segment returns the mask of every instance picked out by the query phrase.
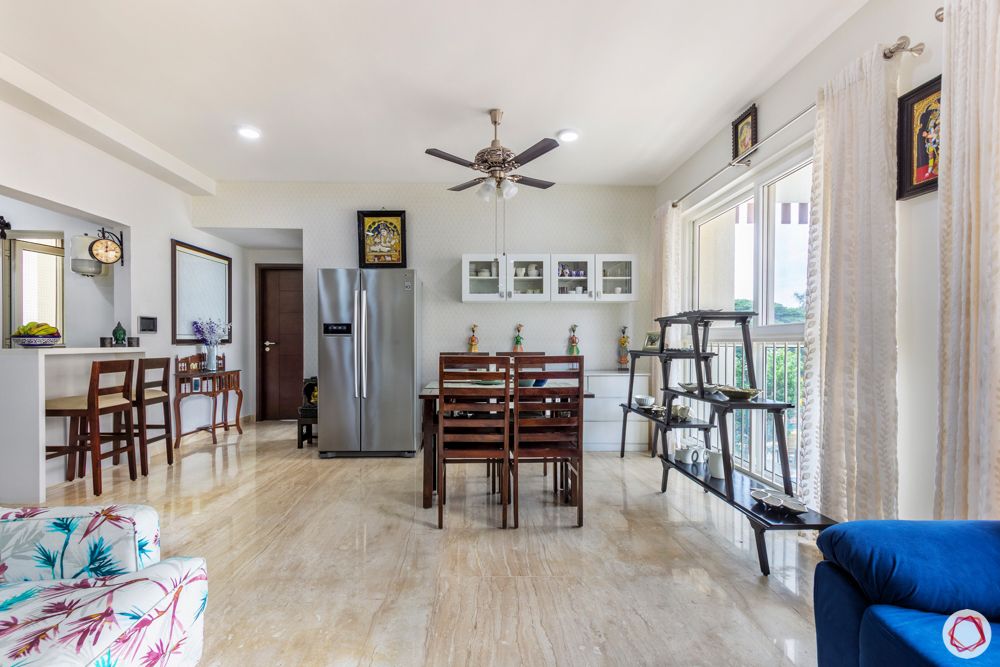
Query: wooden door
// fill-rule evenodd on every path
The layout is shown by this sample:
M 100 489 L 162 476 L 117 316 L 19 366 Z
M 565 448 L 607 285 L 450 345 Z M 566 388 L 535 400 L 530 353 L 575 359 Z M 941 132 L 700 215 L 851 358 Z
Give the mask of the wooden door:
M 257 420 L 297 418 L 297 410 L 303 400 L 303 300 L 302 269 L 300 265 L 257 265 Z

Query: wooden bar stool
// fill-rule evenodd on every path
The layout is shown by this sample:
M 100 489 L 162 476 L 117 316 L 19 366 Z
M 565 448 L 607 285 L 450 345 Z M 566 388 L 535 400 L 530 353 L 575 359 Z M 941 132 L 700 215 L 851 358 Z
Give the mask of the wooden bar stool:
M 168 465 L 173 465 L 172 428 L 170 410 L 169 381 L 170 358 L 140 358 L 138 362 L 135 396 L 133 404 L 137 411 L 137 420 L 136 431 L 139 437 L 140 467 L 142 476 L 148 475 L 148 445 L 162 440 L 166 442 L 166 456 Z M 161 405 L 163 412 L 163 422 L 159 424 L 147 423 L 147 407 Z M 151 380 L 147 376 L 147 371 L 160 371 L 160 378 Z M 161 430 L 161 434 L 151 438 L 147 435 L 150 430 Z
M 66 445 L 45 446 L 45 459 L 67 456 L 66 480 L 73 481 L 79 455 L 79 473 L 81 477 L 85 474 L 87 452 L 91 457 L 93 472 L 93 487 L 95 495 L 102 495 L 102 476 L 101 461 L 106 458 L 126 453 L 128 458 L 129 474 L 131 481 L 137 479 L 131 393 L 134 361 L 129 360 L 93 361 L 88 394 L 46 400 L 46 417 L 68 417 L 70 422 Z M 114 426 L 112 432 L 102 433 L 100 429 L 100 416 L 114 414 Z M 118 376 L 123 374 L 124 378 L 122 382 L 113 386 L 101 387 L 101 381 L 104 376 Z M 111 439 L 113 446 L 109 452 L 101 452 L 102 439 Z

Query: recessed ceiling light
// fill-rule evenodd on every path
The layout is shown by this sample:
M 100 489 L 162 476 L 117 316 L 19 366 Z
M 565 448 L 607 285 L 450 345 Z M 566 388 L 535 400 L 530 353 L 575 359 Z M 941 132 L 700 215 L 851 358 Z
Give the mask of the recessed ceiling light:
M 563 129 L 557 132 L 556 136 L 559 141 L 563 143 L 576 141 L 579 137 L 579 132 L 575 130 L 571 129 Z
M 237 128 L 237 133 L 242 137 L 249 140 L 255 140 L 261 138 L 261 132 L 258 128 L 248 125 L 242 125 Z

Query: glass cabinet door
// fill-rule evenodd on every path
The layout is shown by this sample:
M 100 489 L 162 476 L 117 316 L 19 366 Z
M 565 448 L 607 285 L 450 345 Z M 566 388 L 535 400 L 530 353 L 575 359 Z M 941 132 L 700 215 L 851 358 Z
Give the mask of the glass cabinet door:
M 591 254 L 560 254 L 552 256 L 551 265 L 552 301 L 594 301 L 595 256 Z
M 512 254 L 507 256 L 507 299 L 514 301 L 550 301 L 549 278 L 549 272 L 550 256 L 545 254 Z
M 462 301 L 502 301 L 506 300 L 505 262 L 491 254 L 462 255 Z
M 597 275 L 596 299 L 600 301 L 637 301 L 638 279 L 637 261 L 635 255 L 619 254 L 604 254 L 596 256 Z

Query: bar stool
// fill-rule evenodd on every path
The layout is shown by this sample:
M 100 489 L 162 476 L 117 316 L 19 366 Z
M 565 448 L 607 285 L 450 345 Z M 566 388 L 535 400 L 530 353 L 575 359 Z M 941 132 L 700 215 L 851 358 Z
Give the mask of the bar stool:
M 136 380 L 135 397 L 132 402 L 137 411 L 136 431 L 139 437 L 140 469 L 143 476 L 148 475 L 148 445 L 162 440 L 166 442 L 166 456 L 168 465 L 173 465 L 172 428 L 170 413 L 169 378 L 170 358 L 139 358 Z M 163 422 L 159 424 L 147 423 L 147 408 L 156 405 L 162 406 Z M 160 379 L 150 380 L 147 376 L 147 371 L 161 371 Z M 163 432 L 151 439 L 148 434 L 151 429 Z
M 46 400 L 46 417 L 68 417 L 70 421 L 66 445 L 45 446 L 45 456 L 46 460 L 67 455 L 66 480 L 72 482 L 79 454 L 79 475 L 84 476 L 86 465 L 86 456 L 89 451 L 92 462 L 94 495 L 102 495 L 102 476 L 101 461 L 106 458 L 127 453 L 130 480 L 137 480 L 131 393 L 134 361 L 129 360 L 93 361 L 88 394 Z M 100 429 L 100 416 L 114 414 L 114 426 L 112 432 L 102 433 Z M 124 374 L 123 383 L 103 388 L 101 382 L 103 376 L 116 376 Z M 101 452 L 102 438 L 112 440 L 113 448 L 107 452 Z M 120 428 L 123 420 L 125 429 Z

